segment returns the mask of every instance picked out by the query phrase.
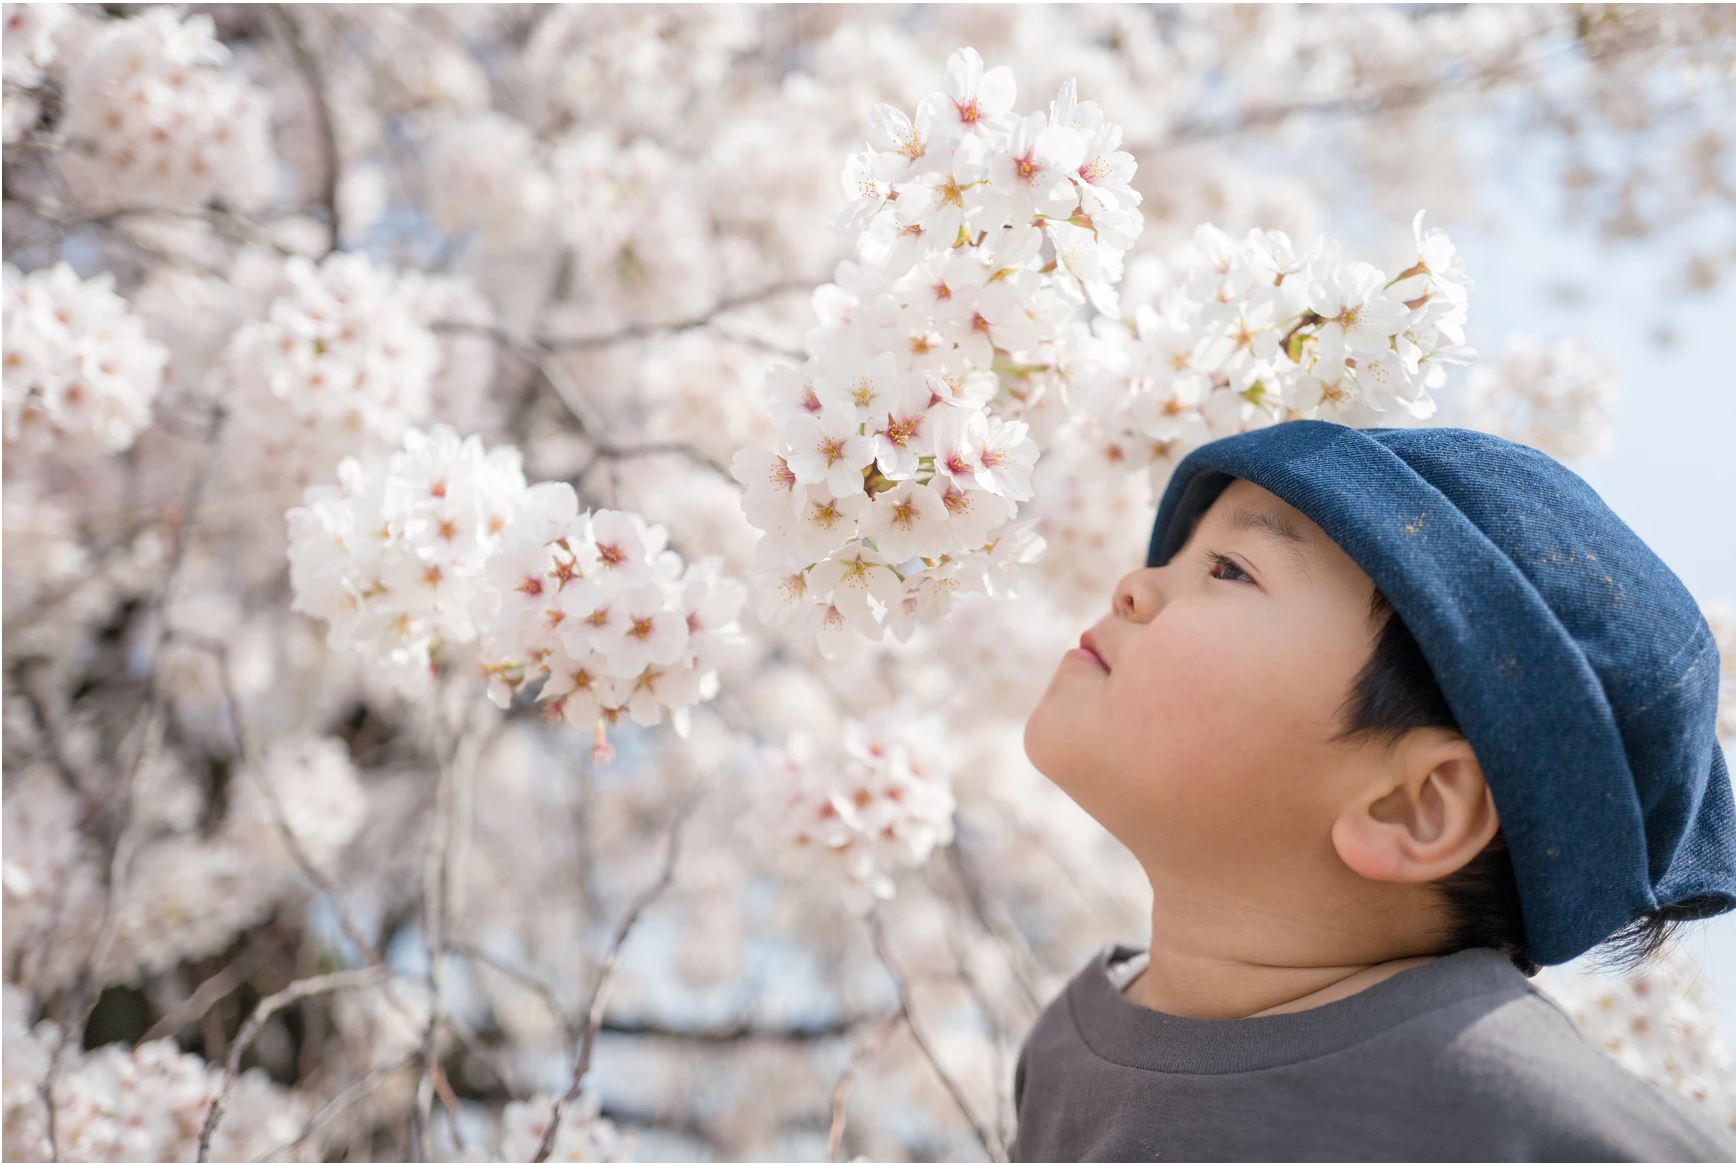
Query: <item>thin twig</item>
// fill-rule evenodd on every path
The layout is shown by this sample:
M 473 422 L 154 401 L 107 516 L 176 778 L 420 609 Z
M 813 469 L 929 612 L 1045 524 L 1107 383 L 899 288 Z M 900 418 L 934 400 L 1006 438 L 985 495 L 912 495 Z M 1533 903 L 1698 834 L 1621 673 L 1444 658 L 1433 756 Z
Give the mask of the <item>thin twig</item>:
M 449 943 L 446 948 L 449 954 L 468 958 L 493 969 L 537 995 L 562 1028 L 564 1039 L 569 1043 L 576 1042 L 581 1035 L 577 1020 L 567 1013 L 551 987 L 526 970 L 509 964 L 475 946 L 461 943 Z
M 253 1157 L 248 1163 L 266 1163 L 304 1143 L 346 1109 L 378 1087 L 386 1076 L 414 1063 L 417 1053 L 413 1051 L 392 1062 L 377 1066 L 329 1100 L 313 1115 L 297 1137 L 268 1149 Z
M 517 335 L 501 325 L 455 320 L 441 320 L 430 323 L 430 329 L 437 334 L 470 335 L 486 338 L 514 353 L 538 371 L 553 390 L 587 437 L 602 433 L 605 427 L 592 409 L 583 391 L 567 372 L 553 351 L 537 339 Z
M 342 236 L 338 194 L 340 182 L 341 158 L 332 115 L 319 66 L 308 49 L 299 26 L 285 4 L 273 5 L 273 11 L 283 27 L 284 36 L 296 65 L 304 76 L 314 108 L 316 129 L 325 163 L 323 168 L 319 199 L 328 216 L 329 238 L 328 254 L 340 249 Z
M 1014 980 L 1018 983 L 1031 1013 L 1039 1011 L 1043 1004 L 1033 980 L 1029 975 L 1035 959 L 1025 934 L 1015 925 L 1003 919 L 999 926 L 990 915 L 990 901 L 978 882 L 957 837 L 954 843 L 946 847 L 944 862 L 953 874 L 969 912 L 984 934 L 997 940 L 1007 956 Z M 1007 931 L 1015 934 L 1019 940 L 1017 945 L 1007 939 Z
M 365 987 L 381 983 L 387 977 L 384 967 L 345 971 L 297 981 L 261 1001 L 241 1029 L 228 1055 L 221 1086 L 206 1114 L 198 1142 L 196 1163 L 207 1163 L 211 1142 L 240 1071 L 240 1060 L 266 1022 L 280 1010 L 303 999 L 345 989 Z
M 180 207 L 168 205 L 131 204 L 100 211 L 69 216 L 53 206 L 14 196 L 7 201 L 52 224 L 64 235 L 88 227 L 114 230 L 133 219 L 167 218 L 202 223 L 232 241 L 265 247 L 285 257 L 297 252 L 272 238 L 257 222 L 228 210 L 216 207 Z M 172 262 L 196 267 L 212 274 L 228 274 L 225 269 L 171 255 Z M 129 245 L 144 246 L 139 241 L 127 235 L 122 235 Z M 30 243 L 36 246 L 47 238 Z
M 886 1041 L 905 1019 L 904 1011 L 899 1010 L 883 1018 L 879 1029 L 857 1047 L 834 1088 L 831 1100 L 831 1120 L 828 1138 L 828 1163 L 842 1163 L 842 1148 L 846 1115 L 845 1108 L 847 1096 L 856 1074 L 869 1059 L 880 1051 Z
M 1008 1163 L 1006 1150 L 982 1123 L 970 1106 L 956 1082 L 946 1071 L 923 1035 L 912 1010 L 906 978 L 892 958 L 885 942 L 877 906 L 866 918 L 876 950 L 896 986 L 900 1008 L 918 1046 L 952 1097 L 955 1104 L 970 1124 L 988 1157 L 996 1163 Z
M 958 979 L 967 989 L 989 1024 L 990 1043 L 994 1059 L 991 1090 L 995 1097 L 995 1114 L 997 1138 L 1003 1145 L 1008 1142 L 1004 1093 L 1001 1081 L 1007 1077 L 1004 1041 L 1006 1031 L 995 1008 L 991 1005 L 980 981 L 970 967 L 964 946 L 960 927 L 948 925 L 942 928 L 958 969 Z M 1008 952 L 1005 945 L 997 941 L 1003 953 Z
M 536 339 L 517 335 L 500 325 L 443 319 L 430 326 L 436 334 L 469 335 L 488 339 L 519 357 L 536 370 L 554 391 L 593 448 L 592 459 L 577 473 L 579 483 L 600 461 L 658 454 L 679 454 L 733 484 L 737 484 L 728 467 L 712 459 L 690 443 L 671 441 L 634 445 L 615 445 L 602 438 L 606 426 L 583 391 L 566 370 L 555 351 Z
M 531 1163 L 545 1163 L 551 1153 L 567 1107 L 578 1098 L 600 1024 L 615 961 L 625 940 L 630 933 L 643 909 L 671 883 L 685 823 L 709 786 L 708 779 L 696 785 L 677 812 L 671 825 L 661 871 L 656 881 L 636 898 L 619 923 L 601 962 L 586 1010 L 586 1028 L 577 1052 L 573 1074 L 568 1090 L 552 1104 L 546 1129 Z
M 632 446 L 610 445 L 593 441 L 594 455 L 575 475 L 573 482 L 575 490 L 582 490 L 582 482 L 599 463 L 649 455 L 680 454 L 693 463 L 710 471 L 736 488 L 741 487 L 727 466 L 711 458 L 692 444 L 686 442 L 670 441 Z
M 101 782 L 79 773 L 59 743 L 67 732 L 57 709 L 51 707 L 41 691 L 37 689 L 35 675 L 47 665 L 47 659 L 30 657 L 11 668 L 16 689 L 21 693 L 30 711 L 43 751 L 51 769 L 64 785 L 86 808 L 94 823 L 107 820 L 108 806 L 90 790 Z
M 157 747 L 166 726 L 167 697 L 158 667 L 153 666 L 149 677 L 147 695 L 134 728 L 140 740 L 121 786 L 110 861 L 104 866 L 103 903 L 96 937 L 73 990 L 72 1020 L 66 1036 L 58 1042 L 39 1090 L 47 1107 L 51 1157 L 59 1159 L 55 1114 L 54 1089 L 66 1048 L 72 1042 L 82 1045 L 89 1020 L 100 998 L 99 978 L 113 940 L 117 914 L 115 896 L 125 881 L 132 857 L 133 797 L 140 771 Z M 230 413 L 219 406 L 212 414 L 204 457 L 188 483 L 162 582 L 144 613 L 160 625 L 174 592 L 196 524 L 199 506 L 217 458 L 220 438 Z M 153 659 L 160 652 L 166 634 L 159 629 Z
M 1407 81 L 1370 92 L 1335 93 L 1319 99 L 1253 107 L 1242 111 L 1234 119 L 1216 123 L 1198 120 L 1180 122 L 1162 141 L 1123 145 L 1123 149 L 1136 155 L 1160 148 L 1234 136 L 1303 116 L 1323 117 L 1376 115 L 1418 106 L 1460 90 L 1473 89 L 1515 78 L 1523 80 L 1529 71 L 1583 47 L 1578 40 L 1570 37 L 1521 60 L 1496 62 L 1475 67 L 1456 77 Z M 1599 62 L 1656 47 L 1634 38 L 1613 39 L 1603 47 L 1585 54 L 1587 62 Z
M 244 776 L 253 780 L 262 794 L 278 834 L 299 870 L 312 886 L 330 902 L 342 930 L 357 952 L 370 967 L 380 967 L 383 963 L 381 956 L 362 932 L 334 881 L 313 860 L 288 820 L 287 812 L 277 791 L 260 766 L 260 756 L 238 696 L 226 644 L 186 630 L 176 630 L 175 638 L 204 651 L 212 657 L 217 670 L 218 686 L 235 750 L 235 760 Z
M 629 325 L 616 331 L 589 336 L 549 337 L 541 340 L 542 344 L 551 350 L 562 352 L 592 350 L 659 335 L 680 333 L 712 325 L 719 315 L 794 291 L 811 291 L 824 280 L 789 279 L 720 299 L 706 311 L 683 320 Z
M 215 1004 L 245 984 L 252 972 L 278 955 L 279 950 L 261 944 L 249 949 L 247 954 L 226 966 L 219 972 L 201 982 L 187 998 L 156 1021 L 138 1041 L 145 1042 L 174 1035 L 184 1026 L 203 1017 Z
M 428 1138 L 435 1077 L 438 1069 L 438 1032 L 444 1020 L 445 957 L 451 889 L 450 857 L 457 815 L 453 807 L 459 765 L 449 753 L 440 699 L 440 688 L 429 701 L 432 749 L 438 769 L 434 814 L 424 872 L 422 917 L 428 946 L 431 992 L 428 1021 L 425 1026 L 411 1114 L 412 1161 L 431 1157 L 432 1145 Z M 460 1136 L 456 1120 L 448 1121 L 455 1140 Z M 461 1151 L 461 1141 L 454 1144 Z
M 315 863 L 289 823 L 287 813 L 275 788 L 258 763 L 259 753 L 252 740 L 250 729 L 235 687 L 227 648 L 223 643 L 183 630 L 176 630 L 174 636 L 211 654 L 217 667 L 219 689 L 227 714 L 238 764 L 245 776 L 253 779 L 262 792 L 280 837 L 303 876 L 328 899 L 345 935 L 370 968 L 383 969 L 383 957 L 363 933 L 350 912 L 344 898 L 334 881 Z M 385 999 L 406 1022 L 414 1021 L 412 1011 L 388 979 L 383 992 Z M 439 1080 L 442 1102 L 455 1123 L 457 1116 L 457 1098 L 442 1076 Z
M 599 1033 L 620 1037 L 640 1037 L 718 1045 L 755 1041 L 810 1043 L 849 1037 L 879 1019 L 881 1015 L 850 1016 L 808 1024 L 781 1026 L 759 1025 L 744 1021 L 717 1025 L 682 1027 L 630 1019 L 606 1018 L 599 1026 Z M 470 944 L 448 943 L 447 954 L 468 958 L 499 972 L 538 997 L 564 1031 L 569 1042 L 576 1044 L 582 1033 L 578 1020 L 567 1012 L 552 987 L 528 971 Z

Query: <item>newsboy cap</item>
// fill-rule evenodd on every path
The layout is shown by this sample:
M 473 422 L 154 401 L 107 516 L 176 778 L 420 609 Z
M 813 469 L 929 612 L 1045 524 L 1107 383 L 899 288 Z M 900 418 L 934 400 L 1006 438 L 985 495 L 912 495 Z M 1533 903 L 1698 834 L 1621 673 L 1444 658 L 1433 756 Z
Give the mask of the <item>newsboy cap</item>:
M 1598 944 L 1641 913 L 1705 894 L 1716 897 L 1705 916 L 1736 908 L 1736 810 L 1726 758 L 1715 735 L 1721 659 L 1699 606 L 1678 578 L 1580 476 L 1535 448 L 1482 432 L 1454 427 L 1356 428 L 1324 420 L 1295 420 L 1225 437 L 1194 448 L 1177 464 L 1159 504 L 1147 554 L 1147 566 L 1163 565 L 1184 545 L 1197 519 L 1234 478 L 1249 479 L 1309 517 L 1371 577 L 1412 632 L 1484 771 L 1510 849 L 1530 959 L 1541 965 L 1563 964 Z

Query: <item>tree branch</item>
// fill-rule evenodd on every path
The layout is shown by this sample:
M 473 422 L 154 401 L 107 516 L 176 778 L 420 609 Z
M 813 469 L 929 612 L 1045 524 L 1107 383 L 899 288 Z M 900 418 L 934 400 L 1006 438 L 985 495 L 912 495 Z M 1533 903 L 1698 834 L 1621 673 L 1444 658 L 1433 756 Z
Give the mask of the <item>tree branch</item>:
M 902 1009 L 882 1019 L 879 1030 L 857 1047 L 834 1088 L 831 1100 L 831 1119 L 828 1137 L 828 1163 L 843 1163 L 841 1154 L 846 1120 L 845 1107 L 848 1092 L 859 1069 L 882 1048 L 891 1035 L 907 1017 Z
M 529 1163 L 546 1163 L 551 1153 L 566 1110 L 579 1095 L 599 1028 L 615 961 L 623 944 L 644 908 L 662 892 L 672 880 L 683 826 L 709 786 L 709 781 L 699 784 L 692 790 L 672 821 L 661 872 L 657 880 L 635 900 L 621 920 L 600 964 L 587 1009 L 587 1022 L 584 1036 L 578 1048 L 572 1079 L 566 1092 L 552 1103 L 548 1124 L 537 1151 Z
M 198 1142 L 196 1163 L 207 1163 L 212 1140 L 240 1071 L 240 1060 L 266 1022 L 279 1011 L 303 999 L 351 988 L 362 988 L 381 983 L 387 975 L 384 967 L 373 967 L 361 970 L 352 970 L 301 980 L 262 1000 L 242 1027 L 228 1055 L 221 1086 L 206 1114 Z
M 563 352 L 593 350 L 662 334 L 675 334 L 713 325 L 718 316 L 743 307 L 753 305 L 786 293 L 805 290 L 811 292 L 817 285 L 827 280 L 790 279 L 722 298 L 704 313 L 679 321 L 634 324 L 613 332 L 588 336 L 546 337 L 540 341 L 551 350 Z
M 1005 1149 L 990 1133 L 971 1108 L 955 1081 L 942 1066 L 917 1024 L 910 1002 L 908 985 L 904 975 L 892 958 L 885 942 L 877 905 L 868 915 L 867 921 L 877 953 L 895 983 L 900 1008 L 916 1043 L 974 1131 L 987 1156 L 995 1163 L 1008 1163 Z
M 275 4 L 272 10 L 282 27 L 282 31 L 295 64 L 304 76 L 314 108 L 316 129 L 325 162 L 319 196 L 328 218 L 329 242 L 326 255 L 336 251 L 341 247 L 341 221 L 338 200 L 338 190 L 342 163 L 333 120 L 320 70 L 308 49 L 299 26 L 285 4 Z

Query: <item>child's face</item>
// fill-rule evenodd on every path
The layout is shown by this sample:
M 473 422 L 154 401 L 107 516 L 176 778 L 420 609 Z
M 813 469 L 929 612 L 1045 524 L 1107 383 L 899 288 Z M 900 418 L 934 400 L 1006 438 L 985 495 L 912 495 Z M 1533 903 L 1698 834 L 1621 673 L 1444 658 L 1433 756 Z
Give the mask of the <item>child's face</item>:
M 1317 861 L 1330 850 L 1330 827 L 1339 808 L 1353 745 L 1326 741 L 1338 728 L 1337 712 L 1376 641 L 1366 621 L 1372 580 L 1307 517 L 1266 490 L 1237 478 L 1220 494 L 1168 565 L 1134 570 L 1115 585 L 1109 611 L 1089 631 L 1109 670 L 1075 652 L 1063 658 L 1026 725 L 1023 743 L 1033 763 L 1130 849 L 1143 864 L 1231 882 L 1243 879 L 1248 865 L 1264 863 L 1266 880 L 1279 864 Z M 1279 519 L 1303 539 L 1294 545 L 1258 527 L 1239 527 L 1237 512 Z

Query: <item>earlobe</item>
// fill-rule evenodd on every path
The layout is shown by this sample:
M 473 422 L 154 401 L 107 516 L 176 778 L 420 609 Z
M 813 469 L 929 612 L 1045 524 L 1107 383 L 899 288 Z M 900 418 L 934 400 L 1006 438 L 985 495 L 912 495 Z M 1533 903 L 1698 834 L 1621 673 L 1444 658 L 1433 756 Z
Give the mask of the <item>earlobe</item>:
M 1399 850 L 1399 840 L 1391 823 L 1375 819 L 1366 805 L 1358 805 L 1343 813 L 1335 820 L 1332 829 L 1332 841 L 1342 861 L 1353 871 L 1367 879 L 1381 881 L 1393 881 L 1405 879 L 1401 874 L 1404 863 Z

